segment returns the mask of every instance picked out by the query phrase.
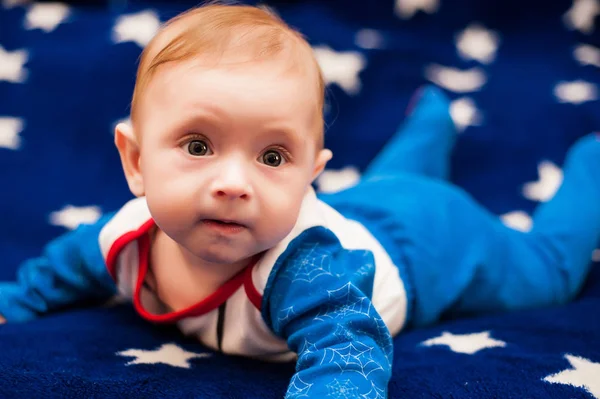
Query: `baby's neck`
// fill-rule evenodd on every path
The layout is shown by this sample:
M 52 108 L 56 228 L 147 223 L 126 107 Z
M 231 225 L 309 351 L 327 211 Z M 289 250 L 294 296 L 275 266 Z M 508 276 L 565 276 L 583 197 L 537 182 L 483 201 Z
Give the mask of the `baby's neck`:
M 251 263 L 252 258 L 245 259 L 230 265 L 208 262 L 192 255 L 158 228 L 151 245 L 150 258 L 150 273 L 153 278 L 156 292 L 162 301 L 175 311 L 194 305 L 211 294 L 223 284 Z

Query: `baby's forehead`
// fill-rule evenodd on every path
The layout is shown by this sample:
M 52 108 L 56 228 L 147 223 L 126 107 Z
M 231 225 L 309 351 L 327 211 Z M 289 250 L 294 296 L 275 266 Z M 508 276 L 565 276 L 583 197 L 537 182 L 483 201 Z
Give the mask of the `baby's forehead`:
M 213 120 L 242 119 L 239 115 L 251 114 L 254 121 L 258 124 L 264 124 L 279 117 L 291 120 L 301 119 L 304 115 L 315 114 L 317 107 L 316 90 L 306 90 L 308 77 L 289 72 L 276 60 L 265 62 L 241 65 L 235 64 L 208 67 L 191 61 L 169 64 L 157 72 L 149 86 L 147 94 L 143 102 L 144 114 L 153 113 L 168 113 L 190 118 L 197 114 L 208 114 Z
M 164 89 L 176 86 L 186 87 L 201 84 L 202 88 L 212 87 L 217 90 L 224 85 L 229 86 L 244 82 L 244 86 L 255 86 L 255 89 L 275 90 L 279 89 L 284 90 L 290 86 L 294 86 L 296 91 L 309 92 L 306 87 L 315 85 L 317 76 L 304 69 L 295 67 L 285 57 L 277 56 L 267 59 L 257 60 L 251 59 L 246 55 L 232 53 L 217 60 L 211 56 L 201 56 L 190 59 L 175 61 L 165 65 L 155 72 L 149 82 L 149 86 L 159 86 Z

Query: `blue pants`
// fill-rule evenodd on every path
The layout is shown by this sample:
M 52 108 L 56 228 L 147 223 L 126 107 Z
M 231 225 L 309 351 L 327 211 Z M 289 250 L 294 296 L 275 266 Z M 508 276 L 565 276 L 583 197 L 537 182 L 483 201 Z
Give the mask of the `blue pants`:
M 577 294 L 590 268 L 592 253 L 600 241 L 600 137 L 593 134 L 582 138 L 570 150 L 565 163 L 563 184 L 552 200 L 539 206 L 533 216 L 533 229 L 526 233 L 509 228 L 461 189 L 447 182 L 449 159 L 455 133 L 448 111 L 448 101 L 439 90 L 429 87 L 423 91 L 417 107 L 369 167 L 358 185 L 342 192 L 321 197 L 346 216 L 360 221 L 372 231 L 406 275 L 409 298 L 409 317 L 412 326 L 420 326 L 433 323 L 446 313 L 469 314 L 515 310 L 566 303 Z

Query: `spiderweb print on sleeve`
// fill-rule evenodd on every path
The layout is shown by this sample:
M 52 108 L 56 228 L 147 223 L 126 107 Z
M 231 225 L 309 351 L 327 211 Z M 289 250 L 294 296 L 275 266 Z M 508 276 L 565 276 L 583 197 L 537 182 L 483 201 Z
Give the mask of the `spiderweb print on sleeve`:
M 362 276 L 368 276 L 374 273 L 375 268 L 373 255 L 372 252 L 364 250 L 353 250 L 348 252 L 360 259 L 354 261 L 359 262 L 360 266 L 356 271 L 356 273 Z
M 385 390 L 376 386 L 372 381 L 371 384 L 371 389 L 368 393 L 364 394 L 361 394 L 360 397 L 362 399 L 385 399 Z
M 286 323 L 292 318 L 297 315 L 295 311 L 294 312 L 294 307 L 293 305 L 286 308 L 282 309 L 278 312 L 278 321 L 280 325 Z
M 331 263 L 332 253 L 324 249 L 318 244 L 303 244 L 298 248 L 296 253 L 293 258 L 289 260 L 289 264 L 279 278 L 290 280 L 293 283 L 303 282 L 306 283 L 311 283 L 318 278 L 322 276 L 331 276 L 335 275 L 331 271 Z
M 328 397 L 339 399 L 353 399 L 358 397 L 358 387 L 355 385 L 348 379 L 341 381 L 335 378 L 334 378 L 333 382 L 326 385 L 328 390 Z
M 352 341 L 356 339 L 356 334 L 352 333 L 354 332 L 349 331 L 347 327 L 341 324 L 337 324 L 336 327 L 335 332 L 334 330 L 333 335 L 337 338 L 338 342 L 343 342 Z
M 309 397 L 308 393 L 313 385 L 313 383 L 307 383 L 302 380 L 298 374 L 295 374 L 292 378 L 288 387 L 288 390 L 286 395 L 286 399 L 290 399 L 307 398 Z
M 353 372 L 358 374 L 368 381 L 369 375 L 374 372 L 384 370 L 382 366 L 373 358 L 373 347 L 367 345 L 360 342 L 355 341 L 338 348 L 325 348 L 320 364 L 335 364 L 343 372 Z
M 315 320 L 325 321 L 327 319 L 342 319 L 346 317 L 350 314 L 360 314 L 369 317 L 371 316 L 372 303 L 366 296 L 357 294 L 356 291 L 360 292 L 350 281 L 337 290 L 328 290 L 329 300 L 327 306 L 323 309 L 321 309 L 315 318 Z
M 301 356 L 309 355 L 318 351 L 316 344 L 309 341 L 305 338 L 301 348 L 300 347 L 299 353 L 303 355 Z
M 374 337 L 376 345 L 383 350 L 387 358 L 391 361 L 393 348 L 392 338 L 387 327 L 381 318 L 373 317 L 372 320 L 376 322 L 376 336 Z M 344 325 L 338 324 L 333 334 L 337 338 L 339 342 L 354 341 L 364 339 L 364 337 L 373 337 L 373 331 L 369 332 L 362 329 L 354 329 L 350 330 Z
M 388 328 L 385 323 L 381 318 L 377 317 L 372 317 L 372 321 L 376 322 L 375 323 L 376 331 L 375 341 L 376 345 L 382 349 L 386 356 L 391 362 L 393 355 L 393 343 L 391 334 Z M 359 339 L 359 337 L 372 336 L 374 332 L 370 332 L 362 329 L 356 329 L 351 332 L 346 332 L 345 335 L 354 340 Z M 339 326 L 334 333 L 337 335 L 339 329 L 344 327 Z M 339 332 L 340 336 L 345 333 Z

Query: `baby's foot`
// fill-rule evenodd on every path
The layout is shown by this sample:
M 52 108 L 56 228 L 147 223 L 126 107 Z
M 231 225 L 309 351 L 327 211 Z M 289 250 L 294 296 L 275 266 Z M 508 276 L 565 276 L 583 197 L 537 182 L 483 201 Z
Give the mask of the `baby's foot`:
M 569 169 L 582 170 L 587 170 L 591 178 L 593 179 L 588 182 L 598 188 L 600 195 L 600 174 L 597 173 L 600 168 L 600 133 L 593 133 L 582 137 L 575 142 L 568 151 L 563 169 L 565 171 Z
M 407 106 L 405 113 L 406 116 L 410 115 L 413 111 L 423 94 L 423 92 L 426 86 L 422 86 L 415 90 L 415 91 L 411 97 Z
M 450 114 L 450 100 L 442 90 L 433 85 L 425 85 L 418 89 L 414 94 L 410 101 L 406 111 L 407 116 L 404 122 L 397 131 L 396 135 L 402 136 L 404 140 L 411 140 L 415 139 L 421 142 L 430 142 L 430 146 L 441 148 L 441 154 L 448 156 L 452 149 L 456 136 L 456 131 L 455 126 Z
M 596 132 L 582 137 L 577 140 L 569 150 L 568 157 L 571 158 L 589 158 L 589 161 L 596 161 L 600 163 L 600 132 Z
M 449 112 L 449 100 L 440 89 L 432 85 L 422 87 L 416 92 L 407 111 L 409 114 L 378 156 L 374 159 L 363 176 L 378 176 L 376 177 L 395 175 L 402 173 L 411 173 L 441 179 L 446 179 L 449 173 L 449 156 L 453 146 L 456 134 L 455 127 Z
M 449 117 L 449 111 L 450 101 L 440 88 L 430 84 L 419 87 L 413 94 L 406 109 L 406 117 L 418 111 L 418 109 L 430 109 L 432 108 L 438 111 L 441 111 L 440 114 Z

